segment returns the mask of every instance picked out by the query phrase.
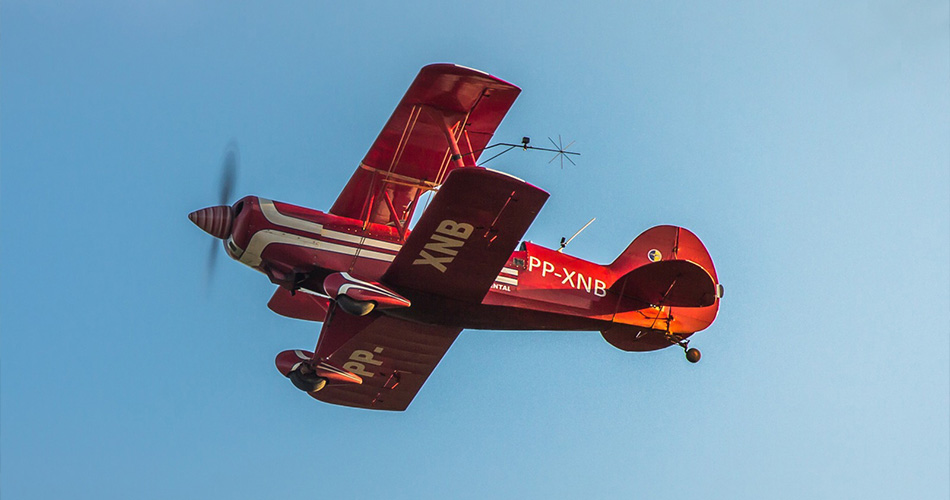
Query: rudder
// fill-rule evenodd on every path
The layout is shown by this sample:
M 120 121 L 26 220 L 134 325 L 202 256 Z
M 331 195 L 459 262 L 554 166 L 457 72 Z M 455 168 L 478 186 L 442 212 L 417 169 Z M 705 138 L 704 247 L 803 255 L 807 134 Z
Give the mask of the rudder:
M 718 280 L 711 257 L 703 244 L 695 234 L 682 227 L 667 225 L 662 225 L 648 229 L 635 238 L 613 263 L 608 266 L 612 273 L 619 278 L 637 268 L 653 263 L 670 260 L 683 260 L 692 262 L 705 269 L 717 284 Z

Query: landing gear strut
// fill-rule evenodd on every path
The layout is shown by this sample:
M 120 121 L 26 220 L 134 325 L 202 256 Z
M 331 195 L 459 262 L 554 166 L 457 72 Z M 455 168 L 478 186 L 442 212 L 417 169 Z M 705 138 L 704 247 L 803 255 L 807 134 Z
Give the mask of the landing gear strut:
M 686 359 L 691 363 L 698 363 L 701 358 L 701 353 L 697 348 L 688 348 L 689 339 L 685 339 L 677 335 L 670 332 L 666 332 L 665 335 L 668 340 L 684 349 Z

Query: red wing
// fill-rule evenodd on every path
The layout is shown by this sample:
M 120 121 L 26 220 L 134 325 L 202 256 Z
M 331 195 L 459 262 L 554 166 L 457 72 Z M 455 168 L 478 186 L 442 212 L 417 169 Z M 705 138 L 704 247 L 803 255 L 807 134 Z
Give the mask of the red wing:
M 453 171 L 435 196 L 381 280 L 400 291 L 411 290 L 471 302 L 480 302 L 489 289 L 520 240 L 549 196 L 546 192 L 510 175 L 480 168 L 466 168 Z
M 369 409 L 401 411 L 406 409 L 459 334 L 462 328 L 419 324 L 374 313 L 363 317 L 352 316 L 340 310 L 332 311 L 324 325 L 316 351 L 315 359 L 327 359 L 333 364 L 362 377 L 362 384 L 343 383 L 327 385 L 323 390 L 310 394 L 317 399 L 328 403 Z
M 449 172 L 462 165 L 474 166 L 481 150 L 486 146 L 500 123 L 520 92 L 518 87 L 480 71 L 449 64 L 432 64 L 422 69 L 384 127 L 380 134 L 330 210 L 332 214 L 376 223 L 396 225 L 403 232 L 420 194 L 441 184 Z M 453 162 L 448 133 L 457 141 L 462 158 Z

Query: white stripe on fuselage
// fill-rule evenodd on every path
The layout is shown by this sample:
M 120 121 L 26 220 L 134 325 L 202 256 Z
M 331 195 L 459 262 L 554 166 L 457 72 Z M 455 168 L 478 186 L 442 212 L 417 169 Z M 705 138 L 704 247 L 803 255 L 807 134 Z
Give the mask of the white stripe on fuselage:
M 495 279 L 496 282 L 517 286 L 518 284 L 518 280 L 516 279 L 505 277 L 500 276 Z
M 402 248 L 399 244 L 327 229 L 321 224 L 296 217 L 286 215 L 278 211 L 273 201 L 265 198 L 258 198 L 262 214 L 272 224 L 283 227 L 303 231 L 314 235 L 344 243 L 356 244 L 360 247 L 353 247 L 271 229 L 258 231 L 251 238 L 246 248 L 238 260 L 252 267 L 260 266 L 262 252 L 270 243 L 280 243 L 383 261 L 392 262 L 395 256 L 390 254 L 366 249 L 368 247 L 397 252 Z
M 357 235 L 340 232 L 327 229 L 324 229 L 321 234 L 322 236 L 346 242 L 359 244 L 364 246 L 368 246 L 397 252 L 401 249 L 401 245 L 384 241 L 369 238 Z
M 402 248 L 399 244 L 352 234 L 326 229 L 320 224 L 296 217 L 286 215 L 278 211 L 273 201 L 258 197 L 262 213 L 269 222 L 276 225 L 304 231 L 330 239 L 397 252 Z
M 364 258 L 390 262 L 394 259 L 394 255 L 353 247 L 331 243 L 271 229 L 257 231 L 252 237 L 239 261 L 249 266 L 256 267 L 262 263 L 261 255 L 265 248 L 272 243 L 284 244 L 337 253 L 358 256 Z
M 323 227 L 321 224 L 290 216 L 284 215 L 277 210 L 273 201 L 268 199 L 258 198 L 261 211 L 265 218 L 273 224 L 285 227 L 304 231 L 318 235 L 322 233 Z
M 518 270 L 507 267 L 504 267 L 501 271 L 499 275 L 495 278 L 495 282 L 511 285 L 518 286 L 518 277 L 519 273 Z

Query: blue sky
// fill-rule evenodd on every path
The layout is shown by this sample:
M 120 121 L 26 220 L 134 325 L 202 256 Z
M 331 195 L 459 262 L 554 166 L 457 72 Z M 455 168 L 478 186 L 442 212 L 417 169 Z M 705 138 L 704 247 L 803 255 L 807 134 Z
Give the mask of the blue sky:
M 950 11 L 946 2 L 706 2 L 476 2 L 452 6 L 439 2 L 321 4 L 316 2 L 58 2 L 9 0 L 0 5 L 0 235 L 0 479 L 5 498 L 55 498 L 493 497 L 800 498 L 948 498 L 950 490 Z M 278 317 L 265 307 L 273 288 L 262 275 L 220 258 L 210 288 L 204 280 L 209 238 L 186 219 L 187 212 L 214 204 L 223 151 L 232 138 L 242 149 L 239 191 L 327 210 L 421 66 L 431 62 L 454 62 L 494 73 L 525 90 L 495 136 L 504 141 L 561 135 L 583 154 L 577 167 L 549 166 L 547 156 L 513 152 L 489 164 L 541 186 L 553 195 L 526 237 L 551 247 L 596 215 L 597 221 L 570 245 L 571 254 L 608 263 L 640 232 L 656 224 L 681 224 L 699 235 L 711 252 L 727 292 L 716 324 L 693 338 L 704 359 L 694 367 L 675 349 L 642 354 L 616 351 L 593 332 L 464 332 L 406 413 L 377 413 L 324 405 L 296 391 L 273 367 L 280 350 L 314 346 L 319 325 Z

